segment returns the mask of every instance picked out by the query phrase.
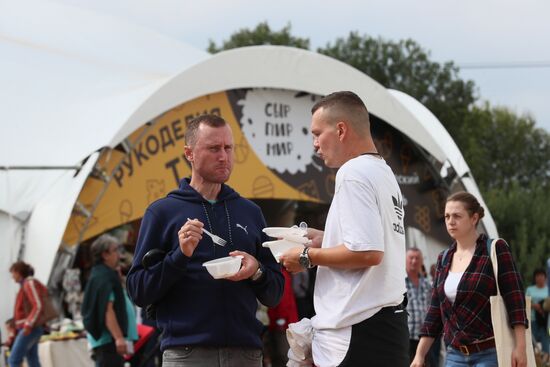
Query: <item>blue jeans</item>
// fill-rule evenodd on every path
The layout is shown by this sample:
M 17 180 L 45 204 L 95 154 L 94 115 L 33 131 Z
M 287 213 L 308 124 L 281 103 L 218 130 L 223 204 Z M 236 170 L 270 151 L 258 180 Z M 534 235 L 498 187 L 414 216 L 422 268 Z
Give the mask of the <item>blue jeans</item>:
M 217 348 L 186 346 L 186 347 L 167 348 L 163 353 L 163 358 L 162 367 L 201 367 L 205 366 L 212 367 L 262 367 L 262 351 L 259 349 L 232 347 L 234 348 Z
M 542 346 L 542 350 L 547 353 L 549 353 L 550 349 L 550 338 L 548 333 L 548 329 L 544 326 L 542 326 L 538 325 L 535 321 L 531 321 L 531 324 L 532 336 L 535 341 L 536 342 L 540 342 Z
M 14 341 L 8 361 L 9 366 L 18 367 L 22 364 L 24 358 L 26 357 L 28 366 L 31 367 L 40 367 L 40 364 L 38 356 L 38 343 L 43 333 L 43 327 L 39 326 L 32 329 L 30 334 L 26 336 L 23 333 L 23 329 L 19 330 L 17 335 Z
M 498 363 L 496 351 L 496 348 L 490 348 L 486 350 L 468 355 L 465 355 L 459 351 L 450 346 L 447 349 L 447 354 L 445 367 L 498 367 Z

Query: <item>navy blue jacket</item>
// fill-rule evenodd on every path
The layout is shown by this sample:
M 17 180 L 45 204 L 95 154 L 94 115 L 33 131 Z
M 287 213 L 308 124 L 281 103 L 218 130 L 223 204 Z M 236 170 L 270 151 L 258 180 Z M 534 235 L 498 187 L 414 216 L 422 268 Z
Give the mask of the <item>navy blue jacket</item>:
M 153 303 L 157 305 L 157 324 L 164 332 L 161 344 L 162 351 L 168 347 L 194 345 L 220 347 L 241 347 L 262 348 L 260 335 L 263 326 L 256 318 L 257 300 L 269 307 L 277 306 L 283 293 L 284 279 L 279 266 L 268 249 L 260 245 L 269 238 L 261 231 L 266 225 L 259 206 L 241 196 L 227 185 L 223 185 L 215 204 L 211 204 L 189 185 L 189 179 L 183 179 L 178 189 L 150 205 L 145 213 L 141 225 L 133 265 L 127 277 L 127 291 L 136 304 L 142 307 Z M 222 279 L 214 280 L 202 264 L 207 261 L 226 256 L 235 249 L 249 253 L 265 266 L 264 275 L 256 282 L 245 280 L 237 282 Z M 229 242 L 225 247 L 218 246 L 205 234 L 190 258 L 184 255 L 179 247 L 178 231 L 188 218 L 197 219 L 204 223 L 205 228 Z M 145 253 L 154 248 L 162 249 L 168 253 L 161 262 L 146 269 L 140 264 Z

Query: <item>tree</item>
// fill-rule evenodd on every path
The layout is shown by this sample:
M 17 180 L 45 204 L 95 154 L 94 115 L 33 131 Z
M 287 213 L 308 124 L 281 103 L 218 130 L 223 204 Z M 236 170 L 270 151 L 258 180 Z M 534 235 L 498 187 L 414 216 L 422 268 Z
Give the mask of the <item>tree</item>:
M 532 184 L 527 187 L 522 187 L 516 183 L 512 183 L 508 190 L 497 188 L 488 190 L 484 197 L 498 226 L 500 237 L 505 238 L 510 245 L 516 262 L 526 284 L 529 284 L 533 270 L 538 267 L 543 267 L 550 254 L 550 216 L 550 188 Z
M 487 103 L 480 107 L 473 105 L 476 100 L 474 82 L 459 79 L 459 69 L 450 62 L 440 64 L 429 59 L 429 53 L 411 39 L 395 42 L 351 32 L 347 39 L 338 38 L 334 43 L 318 49 L 319 52 L 344 62 L 365 73 L 386 87 L 400 90 L 414 97 L 426 106 L 442 122 L 461 150 L 482 190 L 497 188 L 508 189 L 512 183 L 517 182 L 522 188 L 534 181 L 541 185 L 546 186 L 550 177 L 550 136 L 545 130 L 536 128 L 534 120 L 528 116 L 518 116 L 506 108 L 501 107 L 493 108 Z
M 475 86 L 473 81 L 464 81 L 458 77 L 459 69 L 451 62 L 440 64 L 429 59 L 429 53 L 414 41 L 410 39 L 395 42 L 351 32 L 347 39 L 339 38 L 333 44 L 329 44 L 324 48 L 319 48 L 318 52 L 340 60 L 354 67 L 368 75 L 386 87 L 402 91 L 416 98 L 437 116 L 453 137 L 457 135 L 470 108 L 477 98 L 474 92 Z
M 475 106 L 465 115 L 465 119 L 461 129 L 456 133 L 461 143 L 460 147 L 466 160 L 470 167 L 478 184 L 483 191 L 500 189 L 506 191 L 516 184 L 519 188 L 528 189 L 532 185 L 543 187 L 548 187 L 550 176 L 550 136 L 544 129 L 536 128 L 535 121 L 529 116 L 519 116 L 504 107 L 491 107 L 487 103 L 482 106 Z
M 550 212 L 548 208 L 550 204 L 550 135 L 544 130 L 535 127 L 535 122 L 530 116 L 518 116 L 504 107 L 491 107 L 487 104 L 474 107 L 466 117 L 461 133 L 463 144 L 462 150 L 497 225 L 500 237 L 506 239 L 510 245 L 524 282 L 528 284 L 534 269 L 543 266 L 550 253 Z
M 310 42 L 308 38 L 302 38 L 291 36 L 291 26 L 289 23 L 279 31 L 272 31 L 267 22 L 262 22 L 257 25 L 255 29 L 251 30 L 244 28 L 231 35 L 229 41 L 223 41 L 223 45 L 219 47 L 211 40 L 209 41 L 208 52 L 215 53 L 225 50 L 241 47 L 257 45 L 283 45 L 305 49 L 309 49 L 309 44 Z

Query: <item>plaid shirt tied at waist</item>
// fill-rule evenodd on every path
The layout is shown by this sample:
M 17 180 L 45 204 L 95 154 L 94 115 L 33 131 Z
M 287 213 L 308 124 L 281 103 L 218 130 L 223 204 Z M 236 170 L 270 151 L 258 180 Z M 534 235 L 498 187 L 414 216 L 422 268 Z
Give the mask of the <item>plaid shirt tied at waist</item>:
M 456 248 L 456 241 L 452 244 L 443 262 L 443 252 L 438 256 L 437 267 L 431 299 L 426 318 L 420 332 L 420 336 L 438 337 L 443 330 L 445 345 L 451 345 L 458 349 L 462 345 L 468 345 L 480 340 L 484 340 L 493 336 L 489 298 L 497 293 L 495 280 L 490 255 L 487 251 L 487 236 L 481 233 L 476 242 L 476 249 L 471 261 L 459 282 L 455 302 L 451 303 L 447 298 L 444 291 L 444 286 Z M 528 327 L 525 306 L 524 290 L 521 277 L 515 266 L 510 249 L 504 240 L 500 240 L 495 243 L 499 268 L 498 280 L 501 293 L 505 303 L 511 327 L 515 325 L 523 325 Z

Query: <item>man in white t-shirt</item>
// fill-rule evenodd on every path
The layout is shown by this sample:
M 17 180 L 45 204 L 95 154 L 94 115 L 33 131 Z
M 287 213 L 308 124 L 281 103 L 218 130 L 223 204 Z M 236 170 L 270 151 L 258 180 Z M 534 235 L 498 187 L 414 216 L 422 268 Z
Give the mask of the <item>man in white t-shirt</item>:
M 314 329 L 312 347 L 313 360 L 317 367 L 340 366 L 389 366 L 396 367 L 409 365 L 408 349 L 409 345 L 405 293 L 405 250 L 403 198 L 393 172 L 378 152 L 371 136 L 368 112 L 362 100 L 353 92 L 336 92 L 325 97 L 313 106 L 311 128 L 314 139 L 314 149 L 328 167 L 338 168 L 333 199 L 326 221 L 324 232 L 312 228 L 307 231 L 312 244 L 303 250 L 295 247 L 281 256 L 281 262 L 290 272 L 298 272 L 313 266 L 318 266 L 314 294 L 314 303 L 316 315 L 311 321 Z

